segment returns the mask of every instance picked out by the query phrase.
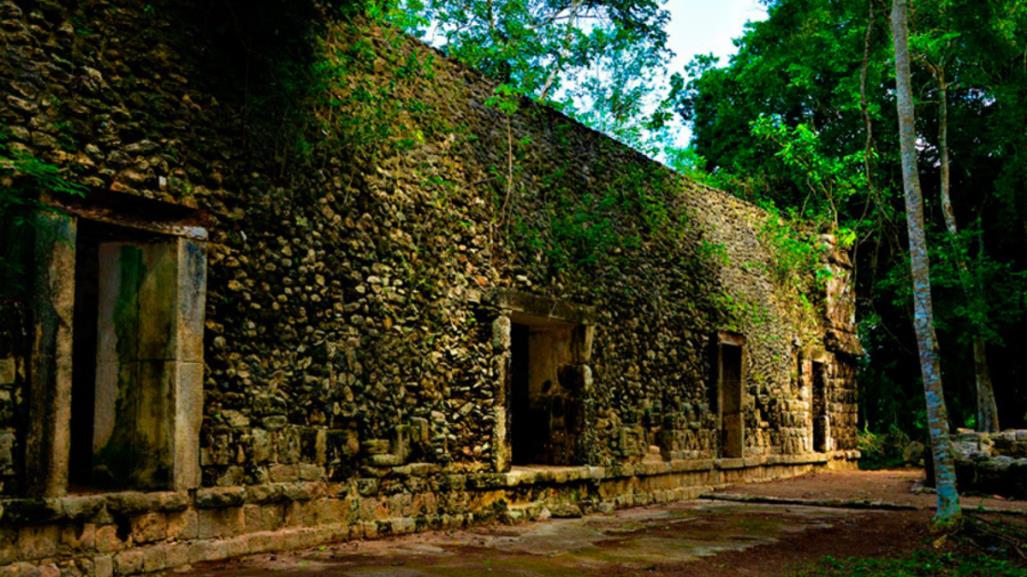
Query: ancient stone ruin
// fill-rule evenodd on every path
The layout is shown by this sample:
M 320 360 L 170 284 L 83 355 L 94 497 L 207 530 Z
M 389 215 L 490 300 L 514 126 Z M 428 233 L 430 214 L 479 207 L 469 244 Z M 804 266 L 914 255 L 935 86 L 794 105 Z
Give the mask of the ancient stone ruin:
M 953 439 L 958 486 L 962 492 L 1002 496 L 1021 499 L 1027 498 L 1027 430 L 1009 430 L 993 433 L 972 431 L 967 429 L 959 429 Z
M 322 76 L 286 85 L 272 74 L 244 77 L 217 3 L 101 1 L 79 3 L 0 0 L 0 107 L 7 148 L 54 165 L 89 192 L 82 198 L 43 188 L 25 227 L 4 229 L 4 258 L 21 265 L 0 306 L 0 574 L 128 575 L 246 554 L 463 525 L 489 519 L 512 521 L 690 498 L 721 483 L 777 478 L 856 463 L 857 345 L 849 257 L 824 234 L 812 269 L 783 266 L 770 213 L 687 179 L 549 109 L 525 102 L 512 114 L 489 104 L 496 85 L 416 41 L 366 21 L 319 20 L 301 50 L 285 43 L 272 57 L 300 59 L 291 70 L 315 70 Z

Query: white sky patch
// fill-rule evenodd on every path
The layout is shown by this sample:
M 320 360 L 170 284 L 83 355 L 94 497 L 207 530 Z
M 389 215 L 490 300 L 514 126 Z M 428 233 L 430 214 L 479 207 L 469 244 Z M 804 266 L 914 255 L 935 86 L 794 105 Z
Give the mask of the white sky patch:
M 746 22 L 764 20 L 768 16 L 765 7 L 757 0 L 667 0 L 666 8 L 672 16 L 668 27 L 669 47 L 677 54 L 669 67 L 671 72 L 683 73 L 685 65 L 697 55 L 711 53 L 719 57 L 721 66 L 727 64 L 729 58 L 738 51 L 732 40 L 742 37 Z M 690 127 L 683 127 L 678 140 L 679 145 L 687 144 L 691 137 Z

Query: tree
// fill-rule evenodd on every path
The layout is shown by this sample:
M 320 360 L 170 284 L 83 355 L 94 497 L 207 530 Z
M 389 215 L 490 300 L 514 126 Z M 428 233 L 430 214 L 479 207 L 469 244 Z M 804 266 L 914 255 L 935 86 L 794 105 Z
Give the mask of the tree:
M 931 295 L 930 270 L 917 156 L 915 118 L 908 37 L 908 12 L 906 0 L 893 0 L 891 20 L 895 50 L 896 91 L 903 184 L 913 289 L 915 327 L 927 412 L 927 418 L 933 456 L 938 502 L 935 521 L 946 524 L 958 520 L 960 512 L 948 419 L 941 376 L 941 368 L 934 325 Z
M 867 354 L 861 365 L 861 417 L 871 430 L 885 432 L 894 424 L 911 434 L 927 434 L 913 324 L 912 293 L 904 226 L 891 38 L 885 0 L 769 0 L 768 19 L 748 25 L 736 55 L 724 64 L 706 56 L 694 60 L 675 94 L 677 111 L 693 126 L 693 139 L 685 159 L 691 172 L 743 198 L 768 202 L 827 224 L 834 220 L 858 234 L 854 257 L 860 335 Z M 911 56 L 944 54 L 951 205 L 959 226 L 959 241 L 953 244 L 945 226 L 941 195 L 941 150 L 937 83 L 919 58 L 911 69 L 919 108 L 917 126 L 937 332 L 942 345 L 947 404 L 955 422 L 971 427 L 977 421 L 973 338 L 979 335 L 991 356 L 989 365 L 1004 426 L 1027 425 L 1027 390 L 1019 377 L 1027 367 L 1027 273 L 1027 133 L 1022 128 L 1027 119 L 1027 3 L 1010 0 L 918 0 L 911 21 Z M 967 299 L 957 255 L 962 257 L 973 283 L 986 298 Z
M 661 0 L 435 0 L 400 0 L 392 11 L 406 30 L 437 45 L 449 55 L 501 82 L 500 91 L 507 97 L 527 96 L 549 104 L 590 126 L 644 151 L 655 152 L 667 124 L 652 121 L 652 109 L 660 102 L 661 78 L 672 53 L 666 46 L 669 16 Z
M 957 266 L 960 284 L 971 308 L 980 309 L 982 296 L 980 289 L 973 281 L 960 240 L 959 230 L 951 198 L 951 163 L 948 144 L 948 82 L 945 75 L 945 63 L 929 64 L 929 68 L 937 83 L 938 99 L 938 130 L 940 181 L 939 190 L 943 216 L 955 262 Z M 979 330 L 975 330 L 972 339 L 972 350 L 975 372 L 977 411 L 977 428 L 982 431 L 995 432 L 1000 431 L 998 412 L 993 385 L 988 365 L 986 344 L 984 338 Z
M 936 85 L 938 116 L 939 192 L 943 217 L 960 287 L 967 300 L 966 310 L 970 312 L 984 310 L 983 293 L 974 279 L 967 261 L 968 257 L 965 244 L 961 242 L 960 231 L 952 201 L 951 188 L 951 162 L 948 141 L 949 119 L 949 100 L 948 95 L 951 82 L 947 74 L 950 62 L 957 60 L 957 44 L 960 34 L 948 31 L 948 0 L 941 0 L 933 12 L 940 21 L 937 26 L 914 36 L 911 42 L 915 47 L 916 56 L 930 73 Z M 987 346 L 982 328 L 971 320 L 972 357 L 974 365 L 977 414 L 976 425 L 979 431 L 996 432 L 1000 430 L 997 404 L 987 358 Z

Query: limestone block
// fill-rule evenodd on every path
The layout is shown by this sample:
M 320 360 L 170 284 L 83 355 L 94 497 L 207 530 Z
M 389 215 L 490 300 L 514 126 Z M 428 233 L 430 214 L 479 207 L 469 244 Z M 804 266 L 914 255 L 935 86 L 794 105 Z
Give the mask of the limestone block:
M 75 251 L 77 231 L 76 220 L 68 215 L 54 211 L 39 211 L 34 222 L 36 263 L 34 274 L 32 358 L 29 372 L 32 381 L 27 405 L 29 426 L 25 438 L 26 478 L 36 480 L 27 489 L 33 495 L 60 496 L 66 492 L 70 439 L 69 423 L 71 410 L 72 358 L 72 335 L 74 300 Z
M 178 267 L 176 283 L 177 301 L 177 349 L 175 357 L 182 362 L 203 363 L 203 335 L 207 284 L 205 243 L 181 237 L 178 241 Z
M 11 385 L 15 383 L 17 376 L 16 369 L 16 365 L 14 357 L 4 357 L 0 359 L 0 386 L 5 385 Z
M 314 464 L 299 464 L 297 467 L 297 476 L 300 481 L 316 481 L 323 478 L 323 469 L 321 466 Z
M 280 484 L 264 484 L 260 485 L 254 485 L 246 487 L 246 492 L 245 503 L 263 504 L 281 501 L 284 497 L 283 491 L 284 487 Z
M 225 509 L 202 509 L 198 511 L 198 539 L 204 539 L 221 538 L 233 536 L 243 532 L 245 525 L 245 519 L 242 507 L 232 507 Z
M 189 490 L 198 487 L 200 483 L 199 443 L 203 406 L 203 362 L 175 362 L 174 403 L 174 437 L 173 441 L 174 455 L 173 488 L 179 491 Z
M 222 469 L 220 473 L 215 480 L 214 485 L 227 488 L 234 487 L 244 484 L 246 480 L 246 469 L 240 466 L 230 466 Z
M 131 521 L 131 536 L 134 543 L 147 543 L 162 540 L 167 536 L 167 519 L 164 513 L 148 513 L 133 518 Z
M 189 563 L 189 548 L 187 544 L 181 543 L 170 543 L 162 546 L 164 550 L 164 568 L 172 569 L 186 567 Z
M 114 573 L 114 566 L 113 557 L 110 555 L 100 555 L 93 558 L 93 567 L 94 573 L 93 577 L 113 577 Z
M 285 506 L 284 526 L 291 527 L 308 527 L 317 525 L 317 513 L 316 504 L 312 502 L 292 502 Z
M 75 524 L 68 524 L 61 526 L 61 531 L 60 542 L 61 546 L 75 550 L 86 550 L 95 548 L 95 536 L 96 526 L 91 523 L 86 523 L 81 525 Z
M 318 489 L 319 485 L 311 483 L 290 483 L 282 485 L 282 494 L 287 500 L 298 501 L 305 501 L 310 500 L 322 494 Z
M 113 560 L 115 575 L 130 575 L 138 573 L 142 571 L 146 553 L 145 549 L 135 548 L 115 554 Z
M 222 547 L 221 543 L 216 541 L 194 541 L 187 544 L 187 554 L 188 562 L 191 564 L 220 559 L 220 551 Z
M 169 540 L 183 540 L 194 539 L 198 537 L 198 515 L 196 510 L 189 509 L 181 512 L 168 515 L 167 520 L 167 531 L 166 535 Z
M 296 463 L 300 460 L 301 454 L 301 441 L 300 432 L 297 427 L 286 427 L 275 433 L 275 441 L 279 463 L 290 464 Z
M 416 524 L 413 518 L 399 517 L 400 518 L 395 518 L 390 521 L 390 530 L 392 535 L 401 535 L 413 533 L 416 529 Z
M 277 464 L 269 467 L 269 477 L 272 482 L 294 482 L 299 480 L 299 468 L 297 465 L 287 464 Z
M 61 577 L 62 573 L 60 567 L 56 564 L 51 562 L 37 565 L 30 563 L 15 563 L 6 567 L 0 567 L 0 576 L 5 577 Z
M 250 431 L 250 458 L 253 463 L 258 464 L 262 464 L 273 460 L 274 456 L 274 447 L 271 434 L 267 430 L 260 428 L 255 428 Z
M 142 571 L 149 573 L 154 572 L 168 567 L 167 555 L 169 550 L 176 546 L 164 543 L 143 548 Z
M 257 505 L 247 505 L 243 506 L 245 529 L 248 532 L 252 532 L 271 531 L 277 529 L 281 526 L 283 518 L 283 506 L 275 504 L 267 504 Z
M 95 533 L 95 545 L 98 552 L 105 553 L 110 553 L 124 549 L 127 543 L 119 538 L 117 534 L 118 529 L 116 525 L 111 524 L 97 527 Z
M 18 552 L 18 558 L 22 560 L 32 560 L 43 559 L 54 556 L 57 551 L 59 536 L 59 527 L 55 525 L 45 525 L 41 526 L 29 526 L 18 529 L 16 548 Z
M 281 542 L 277 534 L 266 533 L 255 534 L 247 535 L 246 548 L 248 554 L 256 554 L 275 551 L 280 547 Z

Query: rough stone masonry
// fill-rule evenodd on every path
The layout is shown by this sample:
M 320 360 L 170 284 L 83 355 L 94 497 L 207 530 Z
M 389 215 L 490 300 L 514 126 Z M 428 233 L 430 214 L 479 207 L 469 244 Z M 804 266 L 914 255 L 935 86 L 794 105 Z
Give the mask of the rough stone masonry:
M 0 575 L 130 575 L 251 553 L 474 523 L 567 515 L 690 497 L 721 483 L 782 477 L 855 462 L 856 405 L 854 308 L 848 256 L 825 233 L 814 268 L 783 268 L 771 215 L 736 198 L 685 179 L 624 146 L 530 101 L 495 106 L 495 84 L 412 39 L 363 19 L 334 17 L 302 2 L 282 14 L 232 10 L 232 2 L 0 0 L 0 156 L 45 162 L 88 193 L 73 197 L 39 179 L 37 206 L 3 218 L 4 291 L 0 303 Z

